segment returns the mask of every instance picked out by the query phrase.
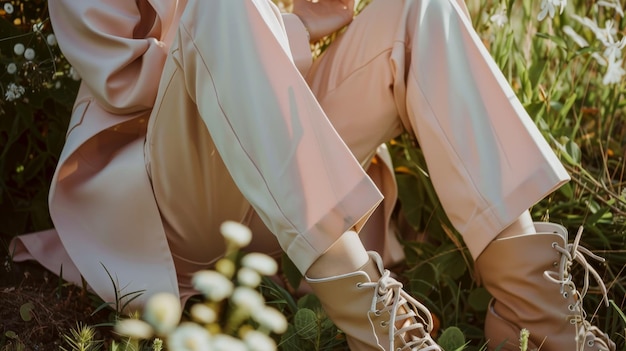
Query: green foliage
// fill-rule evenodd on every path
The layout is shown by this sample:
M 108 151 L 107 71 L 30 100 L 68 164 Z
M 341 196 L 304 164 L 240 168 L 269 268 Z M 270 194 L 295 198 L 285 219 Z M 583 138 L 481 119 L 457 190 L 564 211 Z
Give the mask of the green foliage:
M 451 327 L 443 331 L 437 342 L 441 347 L 445 351 L 460 351 L 464 349 L 466 345 L 465 338 L 463 332 L 459 328 L 455 327 Z
M 114 293 L 114 301 L 102 302 L 99 306 L 94 312 L 95 313 L 102 309 L 109 307 L 112 307 L 116 318 L 124 313 L 128 308 L 132 302 L 134 300 L 140 297 L 145 291 L 143 290 L 136 291 L 132 291 L 124 293 L 123 290 L 124 287 L 119 287 L 117 282 L 109 271 L 105 266 L 101 264 L 103 268 L 106 272 L 111 282 Z M 94 296 L 95 299 L 99 300 L 100 299 Z
M 32 311 L 34 308 L 34 306 L 32 302 L 28 302 L 20 306 L 20 308 L 19 312 L 21 317 L 23 321 L 27 322 L 31 320 L 32 320 Z
M 323 350 L 329 351 L 336 350 L 343 350 L 347 349 L 346 341 L 344 336 L 327 316 L 323 310 L 320 302 L 315 295 L 307 294 L 299 299 L 295 310 L 287 312 L 289 317 L 289 325 L 287 330 L 281 337 L 278 347 L 282 350 L 300 350 L 304 351 Z
M 95 340 L 96 330 L 92 327 L 79 324 L 74 328 L 70 332 L 71 335 L 64 335 L 64 338 L 67 344 L 69 344 L 69 348 L 61 347 L 61 350 L 66 351 L 97 351 L 101 349 L 102 345 L 102 341 Z
M 25 351 L 26 349 L 24 344 L 20 339 L 18 335 L 13 331 L 9 330 L 4 333 L 0 339 L 0 350 L 5 351 Z
M 77 81 L 71 78 L 70 68 L 58 49 L 47 16 L 46 1 L 0 1 L 0 5 L 12 4 L 13 13 L 9 13 L 4 9 L 0 10 L 0 100 L 0 224 L 0 235 L 6 239 L 18 234 L 52 227 L 48 214 L 47 197 L 50 181 L 63 144 L 72 104 L 77 90 Z
M 288 318 L 288 329 L 281 336 L 277 346 L 282 350 L 324 350 L 328 351 L 335 350 L 345 350 L 347 346 L 344 336 L 327 316 L 321 306 L 319 299 L 314 294 L 306 294 L 295 300 L 294 295 L 285 288 L 269 278 L 264 278 L 260 290 L 265 297 L 269 304 L 280 310 Z

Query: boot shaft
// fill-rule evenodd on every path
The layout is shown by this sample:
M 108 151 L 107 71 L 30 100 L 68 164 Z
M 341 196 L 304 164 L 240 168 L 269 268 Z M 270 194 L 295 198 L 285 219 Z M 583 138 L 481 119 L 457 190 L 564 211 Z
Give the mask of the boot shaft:
M 485 335 L 490 341 L 491 349 L 505 339 L 509 339 L 509 346 L 503 350 L 519 350 L 519 332 L 523 327 L 529 330 L 531 343 L 545 351 L 569 351 L 614 350 L 615 346 L 606 335 L 585 320 L 586 314 L 583 309 L 582 300 L 586 292 L 587 284 L 586 280 L 582 292 L 578 291 L 572 279 L 570 269 L 574 261 L 580 262 L 585 270 L 599 280 L 599 275 L 589 265 L 582 253 L 598 258 L 587 250 L 578 246 L 581 231 L 572 245 L 568 243 L 567 232 L 562 226 L 548 223 L 536 223 L 537 233 L 495 240 L 484 251 L 474 264 L 480 281 L 494 298 L 490 306 L 486 320 Z
M 402 284 L 390 276 L 390 271 L 384 270 L 380 256 L 370 251 L 370 261 L 360 270 L 352 273 L 321 279 L 306 279 L 321 303 L 329 318 L 347 335 L 347 340 L 351 350 L 369 350 L 442 351 L 440 347 L 433 341 L 429 333 L 432 327 L 432 318 L 429 311 L 402 290 Z

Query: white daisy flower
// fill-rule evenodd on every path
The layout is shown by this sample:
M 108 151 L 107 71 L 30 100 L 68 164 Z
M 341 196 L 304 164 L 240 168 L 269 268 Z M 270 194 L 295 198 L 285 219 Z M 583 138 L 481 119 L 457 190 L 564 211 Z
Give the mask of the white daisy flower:
M 12 74 L 16 73 L 17 71 L 17 65 L 14 63 L 9 63 L 6 69 L 7 73 Z
M 206 329 L 194 323 L 187 322 L 182 324 L 168 336 L 167 343 L 168 349 L 179 351 L 212 351 L 211 342 L 212 337 Z
M 507 10 L 506 6 L 500 6 L 492 16 L 490 16 L 490 21 L 500 28 L 507 24 L 508 23 Z
M 5 97 L 6 101 L 13 101 L 19 98 L 25 93 L 25 89 L 23 86 L 15 84 L 16 83 L 10 83 L 7 87 L 7 89 L 5 93 Z
M 151 326 L 147 323 L 141 320 L 133 319 L 126 319 L 118 321 L 115 325 L 114 330 L 118 333 L 136 339 L 150 339 L 153 335 L 153 330 Z
M 232 295 L 231 300 L 237 307 L 248 313 L 257 313 L 253 311 L 261 310 L 265 305 L 265 301 L 263 297 L 257 290 L 247 287 L 240 286 L 235 289 Z
M 619 60 L 613 60 L 609 61 L 607 66 L 607 70 L 603 78 L 603 84 L 607 85 L 620 83 L 623 77 L 626 73 L 623 67 L 623 60 L 621 59 Z
M 35 57 L 35 50 L 31 48 L 27 48 L 24 52 L 24 58 L 29 61 L 32 61 Z
M 287 329 L 288 323 L 284 315 L 280 312 L 274 308 L 267 306 L 263 306 L 262 308 L 254 311 L 251 317 L 260 324 L 275 333 L 280 334 L 284 333 Z
M 537 17 L 537 20 L 541 21 L 547 17 L 553 18 L 556 12 L 556 8 L 559 8 L 559 13 L 562 14 L 567 3 L 567 0 L 542 0 L 541 6 L 541 10 Z
M 250 242 L 252 238 L 252 234 L 250 229 L 246 226 L 240 223 L 232 221 L 226 221 L 220 225 L 220 231 L 221 233 L 227 241 L 241 248 L 247 246 Z
M 207 270 L 203 270 L 194 274 L 192 280 L 192 285 L 211 301 L 221 301 L 230 296 L 234 288 L 234 284 L 223 275 L 215 271 Z
M 248 351 L 246 344 L 242 341 L 238 339 L 228 335 L 222 334 L 218 334 L 213 337 L 212 342 L 212 350 L 219 351 Z
M 33 24 L 32 28 L 33 32 L 37 32 L 37 33 L 41 32 L 44 28 L 44 24 L 42 22 L 38 22 L 34 24 Z
M 180 301 L 177 297 L 169 293 L 157 293 L 149 298 L 144 309 L 144 320 L 151 324 L 157 334 L 162 335 L 167 334 L 174 330 L 180 321 L 182 312 Z
M 624 17 L 624 14 L 623 9 L 619 1 L 613 0 L 606 1 L 602 0 L 600 0 L 595 3 L 599 6 L 602 6 L 608 8 L 612 8 L 622 17 Z
M 261 253 L 249 253 L 243 257 L 242 262 L 243 266 L 254 270 L 258 272 L 262 275 L 267 275 L 267 276 L 276 274 L 278 269 L 278 265 L 276 261 L 271 256 Z
M 272 338 L 265 334 L 255 330 L 251 330 L 244 335 L 243 340 L 247 346 L 250 351 L 275 351 L 277 348 L 276 342 Z
M 217 314 L 215 310 L 205 304 L 201 303 L 197 303 L 192 306 L 190 310 L 191 317 L 196 321 L 200 323 L 209 324 L 215 322 L 217 319 Z
M 26 48 L 25 47 L 22 43 L 16 43 L 13 49 L 15 54 L 19 56 L 20 56 L 24 54 Z
M 237 273 L 237 279 L 239 283 L 248 287 L 255 288 L 261 283 L 262 279 L 261 275 L 255 270 L 247 267 L 242 267 Z
M 46 37 L 46 41 L 49 46 L 54 46 L 58 43 L 55 35 L 54 34 L 50 34 Z
M 77 81 L 81 79 L 80 74 L 73 68 L 75 67 L 70 67 L 69 74 L 70 77 L 75 81 Z
M 566 24 L 563 28 L 563 32 L 571 38 L 577 45 L 581 47 L 585 47 L 589 46 L 589 43 L 581 36 L 570 26 Z

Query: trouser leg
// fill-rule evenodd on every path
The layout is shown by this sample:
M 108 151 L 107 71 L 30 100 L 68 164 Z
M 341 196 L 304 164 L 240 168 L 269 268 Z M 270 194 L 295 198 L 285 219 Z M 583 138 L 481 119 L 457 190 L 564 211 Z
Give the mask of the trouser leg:
M 233 220 L 249 226 L 254 233 L 252 241 L 246 250 L 279 256 L 281 250 L 275 238 L 258 218 L 230 175 L 192 101 L 188 97 L 180 68 L 173 59 L 169 59 L 165 66 L 163 76 L 164 94 L 161 94 L 154 114 L 149 123 L 145 152 L 153 189 L 175 266 L 180 293 L 183 300 L 196 293 L 191 284 L 192 275 L 198 271 L 212 266 L 225 252 L 225 243 L 219 231 L 220 226 L 224 221 Z
M 395 264 L 403 258 L 403 250 L 389 221 L 397 199 L 397 186 L 390 158 L 386 149 L 379 149 L 373 164 L 370 163 L 379 146 L 402 132 L 402 125 L 398 115 L 392 86 L 395 79 L 393 65 L 390 59 L 396 28 L 391 24 L 396 23 L 402 12 L 402 3 L 397 1 L 374 2 L 352 22 L 345 32 L 337 38 L 313 64 L 306 78 L 313 92 L 335 128 L 352 152 L 381 190 L 385 198 L 359 234 L 367 248 L 375 250 L 381 254 L 386 264 Z M 389 160 L 384 162 L 385 155 Z
M 232 182 L 227 187 L 236 190 L 233 195 L 250 203 L 264 223 L 277 237 L 280 244 L 298 267 L 303 272 L 347 230 L 360 224 L 381 200 L 380 193 L 365 173 L 331 125 L 302 77 L 290 60 L 279 16 L 267 2 L 263 1 L 190 1 L 182 18 L 178 37 L 173 46 L 151 121 L 154 131 L 162 119 L 200 119 L 208 132 L 212 144 L 196 146 L 205 150 L 194 155 L 204 168 L 209 169 L 214 166 L 205 160 L 210 150 L 218 155 Z M 185 171 L 168 175 L 152 172 L 152 178 L 167 177 L 164 188 L 176 197 L 176 183 L 187 182 Z M 149 139 L 150 163 L 167 162 L 159 155 L 167 152 L 168 145 Z M 201 176 L 186 186 L 198 189 L 200 193 L 210 193 L 209 189 L 203 189 L 205 180 Z M 194 211 L 194 207 L 180 197 L 180 207 Z M 219 206 L 222 198 L 212 200 L 212 206 Z M 198 134 L 198 130 L 187 130 L 190 135 Z M 167 158 L 172 159 L 181 156 L 175 153 Z
M 472 27 L 463 3 L 450 0 L 375 0 L 355 20 L 334 48 L 313 67 L 309 81 L 336 128 L 359 160 L 368 156 L 379 143 L 398 132 L 399 123 L 416 136 L 424 152 L 432 181 L 442 205 L 455 228 L 462 234 L 475 259 L 487 244 L 531 206 L 570 178 L 519 101 Z
M 569 179 L 568 174 L 529 116 L 474 30 L 461 2 L 424 0 L 408 2 L 412 15 L 409 40 L 411 55 L 407 79 L 407 115 L 423 149 L 435 189 L 451 221 L 463 236 L 474 259 L 505 228 L 514 221 L 526 210 Z

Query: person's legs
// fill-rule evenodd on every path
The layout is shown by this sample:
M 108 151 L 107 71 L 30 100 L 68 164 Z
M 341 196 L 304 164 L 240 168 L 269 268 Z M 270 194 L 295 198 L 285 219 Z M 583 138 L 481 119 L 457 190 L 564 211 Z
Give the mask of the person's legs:
M 344 275 L 358 278 L 364 286 L 332 284 L 332 296 L 343 295 L 351 303 L 342 305 L 330 298 L 320 297 L 326 307 L 350 315 L 347 319 L 331 318 L 365 349 L 390 349 L 395 347 L 392 334 L 397 330 L 389 319 L 415 316 L 408 304 L 399 315 L 396 310 L 412 301 L 380 265 L 377 254 L 367 254 L 356 233 L 381 199 L 380 193 L 330 123 L 306 83 L 289 58 L 279 15 L 267 0 L 226 0 L 216 1 L 190 0 L 182 18 L 178 37 L 172 47 L 150 124 L 146 147 L 147 162 L 164 222 L 168 223 L 173 250 L 179 253 L 181 265 L 198 260 L 208 262 L 216 253 L 207 254 L 217 237 L 208 231 L 223 217 L 235 220 L 243 216 L 248 202 L 301 272 L 324 283 Z M 410 340 L 412 344 L 435 344 L 427 335 L 421 340 Z M 381 313 L 371 320 L 367 314 Z M 200 220 L 196 216 L 214 217 Z
M 592 350 L 609 349 L 613 342 L 586 321 L 581 302 L 584 292 L 573 298 L 575 290 L 568 272 L 573 257 L 580 256 L 567 242 L 567 235 L 550 224 L 532 224 L 527 209 L 568 180 L 569 176 L 517 98 L 503 75 L 473 29 L 462 3 L 454 1 L 412 0 L 412 21 L 415 25 L 410 37 L 411 58 L 407 78 L 407 114 L 424 152 L 433 183 L 449 218 L 462 235 L 475 260 L 477 272 L 488 291 L 496 298 L 495 309 L 488 313 L 485 331 L 491 349 L 508 338 L 513 343 L 505 348 L 516 349 L 521 328 L 530 330 L 532 343 L 538 346 L 545 340 L 541 349 L 548 351 L 581 349 Z M 563 275 L 557 278 L 554 263 L 558 261 Z M 562 289 L 569 290 L 569 297 L 563 298 Z M 543 276 L 553 276 L 552 283 Z
M 243 199 L 248 201 L 296 264 L 303 272 L 345 232 L 355 227 L 359 227 L 381 200 L 380 194 L 330 124 L 302 78 L 291 62 L 285 50 L 286 36 L 282 33 L 279 19 L 267 2 L 263 1 L 217 1 L 209 3 L 190 1 L 181 21 L 181 28 L 163 77 L 162 88 L 150 121 L 152 129 L 157 130 L 162 119 L 197 118 L 208 132 L 200 132 L 197 125 L 191 124 L 193 130 L 184 130 L 179 142 L 194 142 L 198 135 L 204 133 L 199 140 L 211 140 L 210 145 L 195 145 L 204 150 L 194 152 L 186 165 L 205 161 L 203 167 L 224 177 L 232 177 L 227 181 L 221 180 L 213 186 L 220 188 L 225 181 L 223 194 L 232 194 L 233 200 L 222 197 L 211 202 L 210 209 L 230 200 L 237 206 L 247 207 Z M 185 177 L 193 181 L 188 187 L 210 193 L 202 174 L 195 177 L 182 171 L 172 171 L 173 167 L 164 166 L 157 172 L 151 171 L 153 181 L 160 182 L 173 194 L 167 201 L 176 195 L 176 183 L 186 182 Z M 178 151 L 169 151 L 169 145 L 149 138 L 147 147 L 151 165 L 182 157 Z M 188 202 L 181 196 L 179 202 Z
M 145 147 L 147 167 L 176 269 L 180 294 L 183 301 L 196 293 L 191 284 L 191 277 L 198 271 L 212 266 L 225 252 L 226 247 L 219 229 L 223 221 L 232 220 L 249 226 L 254 234 L 252 242 L 244 249 L 274 255 L 282 251 L 273 235 L 255 219 L 256 215 L 229 175 L 208 131 L 199 117 L 193 102 L 189 100 L 179 67 L 171 58 L 165 65 L 163 76 L 168 81 L 158 103 L 156 111 L 150 119 Z
M 512 223 L 525 219 L 520 214 L 568 179 L 568 175 L 520 104 L 474 32 L 463 8 L 454 1 L 413 1 L 394 0 L 372 2 L 312 66 L 307 77 L 312 90 L 337 131 L 360 162 L 365 164 L 378 145 L 388 141 L 406 129 L 415 134 L 426 156 L 431 178 L 450 220 L 464 237 L 474 258 L 504 229 L 532 231 L 532 223 L 519 228 Z
M 573 257 L 580 256 L 568 243 L 566 233 L 550 224 L 529 225 L 527 209 L 570 178 L 517 98 L 514 92 L 480 40 L 463 10 L 463 4 L 455 1 L 439 1 L 423 0 L 416 2 L 415 18 L 418 25 L 411 38 L 411 61 L 407 81 L 407 97 L 408 115 L 424 151 L 434 185 L 450 219 L 463 236 L 475 260 L 477 271 L 486 287 L 496 298 L 495 312 L 512 311 L 508 314 L 488 313 L 485 331 L 491 348 L 507 339 L 513 341 L 512 351 L 522 328 L 530 330 L 532 343 L 547 351 L 571 349 L 600 350 L 615 348 L 609 338 L 587 322 L 581 305 L 584 292 L 577 294 L 568 272 Z M 552 284 L 543 275 L 556 275 L 554 264 L 557 260 L 565 275 L 554 279 Z M 562 289 L 571 290 L 569 294 L 561 295 Z M 514 328 L 501 328 L 503 323 Z M 505 317 L 496 321 L 495 315 Z
M 489 291 L 503 300 L 505 305 L 521 315 L 535 306 L 558 304 L 556 308 L 542 311 L 532 316 L 549 322 L 520 325 L 520 319 L 506 320 L 518 330 L 524 327 L 534 330 L 533 341 L 555 331 L 559 334 L 547 350 L 572 349 L 579 336 L 596 345 L 612 345 L 609 339 L 586 322 L 574 326 L 566 319 L 568 303 L 539 288 L 551 284 L 537 284 L 537 279 L 542 280 L 542 271 L 552 271 L 551 262 L 536 262 L 535 269 L 541 274 L 531 276 L 523 273 L 532 261 L 519 260 L 505 268 L 494 257 L 567 256 L 542 241 L 545 224 L 534 225 L 527 209 L 570 178 L 526 112 L 473 29 L 463 2 L 426 0 L 386 1 L 375 0 L 350 26 L 313 67 L 308 80 L 337 130 L 360 161 L 364 162 L 375 146 L 399 130 L 398 115 L 406 128 L 414 132 L 425 154 L 431 178 L 449 218 L 463 237 L 477 263 L 478 272 Z M 500 324 L 491 314 L 486 330 L 487 337 L 493 338 L 490 347 L 510 336 L 506 328 L 494 328 Z M 505 273 L 510 274 L 529 288 L 523 292 L 505 280 L 495 278 Z M 567 239 L 554 241 L 562 248 L 567 244 Z M 517 304 L 506 304 L 513 297 Z M 394 13 L 392 20 L 384 15 Z
M 311 89 L 338 133 L 364 168 L 371 170 L 369 163 L 380 145 L 399 135 L 403 130 L 402 122 L 398 115 L 394 88 L 395 76 L 394 63 L 390 57 L 394 48 L 397 29 L 394 25 L 403 19 L 404 6 L 402 1 L 375 1 L 349 25 L 345 32 L 338 36 L 319 58 L 315 60 L 306 77 Z M 403 336 L 410 342 L 405 345 L 406 349 L 439 349 L 436 345 L 419 340 L 426 339 L 432 325 L 431 314 L 425 307 L 404 293 L 400 299 L 406 299 L 414 315 L 408 323 L 402 317 L 397 325 L 398 331 L 407 326 L 407 335 Z M 363 276 L 355 275 L 348 275 L 327 279 L 306 279 L 316 294 L 327 299 L 335 287 L 341 286 L 345 289 L 370 283 Z M 366 239 L 371 240 L 375 234 L 381 237 L 394 234 L 385 234 L 388 229 L 384 217 L 375 222 L 366 224 L 364 228 Z M 392 168 L 376 164 L 376 170 L 373 174 L 381 179 L 394 177 Z M 362 270 L 371 272 L 381 269 L 381 262 L 374 259 L 375 264 Z M 334 295 L 338 305 L 345 304 L 346 297 Z M 361 350 L 364 346 L 357 342 L 350 342 L 351 348 Z M 339 314 L 343 311 L 336 311 L 330 306 L 325 309 L 331 315 Z M 375 247 L 387 249 L 384 239 Z M 395 191 L 393 197 L 385 201 L 395 201 Z M 400 314 L 406 311 L 400 308 Z M 397 344 L 404 343 L 399 339 Z M 387 339 L 393 340 L 393 335 Z
M 515 95 L 512 89 L 473 29 L 462 2 L 451 0 L 441 1 L 408 1 L 410 14 L 407 21 L 409 32 L 406 44 L 411 53 L 406 74 L 407 95 L 406 100 L 408 120 L 424 152 L 433 184 L 450 220 L 463 236 L 474 259 L 503 230 L 517 220 L 524 211 L 568 180 L 568 174 Z

